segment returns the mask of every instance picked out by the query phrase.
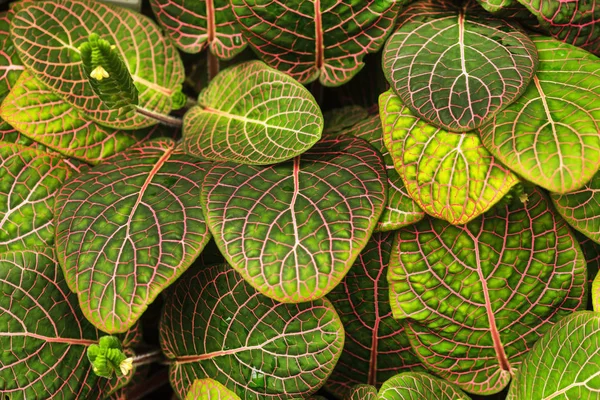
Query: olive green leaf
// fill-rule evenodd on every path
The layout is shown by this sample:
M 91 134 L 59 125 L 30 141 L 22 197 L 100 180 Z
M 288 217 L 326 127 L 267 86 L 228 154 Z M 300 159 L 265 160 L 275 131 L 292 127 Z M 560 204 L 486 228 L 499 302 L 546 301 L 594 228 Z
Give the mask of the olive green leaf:
M 413 373 L 404 373 L 394 376 L 385 382 L 379 392 L 378 400 L 470 400 L 470 397 L 465 394 L 457 387 L 443 380 L 426 373 L 421 373 L 415 372 Z
M 184 148 L 190 154 L 204 159 L 218 161 L 233 161 L 237 163 L 256 165 L 272 164 L 288 160 L 303 153 L 311 147 L 320 139 L 323 128 L 323 116 L 314 98 L 306 88 L 285 74 L 271 68 L 259 61 L 251 61 L 226 69 L 216 76 L 198 98 L 198 105 L 187 112 L 184 121 Z
M 511 386 L 507 400 L 568 400 L 573 399 L 590 400 L 600 398 L 600 327 L 600 314 L 587 311 L 581 311 L 564 318 L 551 328 L 535 345 L 532 350 L 525 358 Z
M 170 361 L 170 380 L 175 391 L 182 399 L 196 379 L 212 378 L 245 400 L 271 399 L 276 400 L 307 398 L 326 382 L 341 352 L 344 342 L 344 328 L 330 301 L 323 299 L 295 304 L 286 304 L 275 301 L 259 293 L 228 265 L 219 265 L 190 271 L 179 280 L 169 292 L 161 319 L 160 339 L 163 352 Z
M 429 218 L 398 231 L 392 251 L 388 273 L 391 305 L 395 317 L 405 319 L 411 345 L 425 366 L 433 372 L 467 391 L 480 394 L 491 394 L 501 391 L 518 372 L 518 368 L 529 349 L 553 324 L 565 316 L 586 306 L 587 276 L 583 254 L 565 222 L 554 211 L 550 203 L 539 189 L 529 189 L 524 205 L 519 198 L 503 208 L 499 206 L 466 225 L 456 226 Z
M 380 95 L 380 110 L 383 127 L 383 140 L 393 160 L 396 169 L 405 184 L 408 193 L 424 211 L 431 215 L 454 224 L 465 224 L 488 210 L 504 196 L 519 180 L 511 171 L 499 163 L 483 146 L 478 136 L 473 133 L 453 133 L 433 126 L 418 117 L 402 103 L 399 97 L 389 91 Z
M 538 72 L 524 94 L 516 101 L 497 114 L 479 130 L 482 141 L 488 150 L 503 163 L 528 180 L 553 192 L 565 193 L 580 189 L 600 169 L 600 111 L 600 60 L 585 51 L 550 38 L 538 36 L 532 38 L 538 50 L 540 62 Z

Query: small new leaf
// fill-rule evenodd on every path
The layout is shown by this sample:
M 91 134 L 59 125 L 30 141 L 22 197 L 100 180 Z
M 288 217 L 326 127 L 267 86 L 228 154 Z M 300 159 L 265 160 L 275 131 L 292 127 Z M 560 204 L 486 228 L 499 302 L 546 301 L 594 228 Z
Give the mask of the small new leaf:
M 100 38 L 97 34 L 93 33 L 89 35 L 89 40 L 80 45 L 79 49 L 83 65 L 83 70 L 89 81 L 94 91 L 109 108 L 116 109 L 138 104 L 138 91 L 128 70 L 126 65 L 117 52 L 116 47 L 105 40 Z
M 100 338 L 99 343 L 90 345 L 87 350 L 87 355 L 95 374 L 101 377 L 110 378 L 116 370 L 118 376 L 127 376 L 133 367 L 133 359 L 124 355 L 119 339 L 113 336 L 104 336 Z

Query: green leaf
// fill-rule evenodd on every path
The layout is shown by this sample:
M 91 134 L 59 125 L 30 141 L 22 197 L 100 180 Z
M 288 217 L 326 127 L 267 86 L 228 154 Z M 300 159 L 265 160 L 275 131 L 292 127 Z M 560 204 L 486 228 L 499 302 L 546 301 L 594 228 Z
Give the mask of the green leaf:
M 24 72 L 2 104 L 0 115 L 22 134 L 68 157 L 73 157 L 90 164 L 97 164 L 108 157 L 146 139 L 166 133 L 164 128 L 159 125 L 150 128 L 128 131 L 105 127 L 91 120 L 44 85 L 29 72 Z
M 560 318 L 586 306 L 587 276 L 582 252 L 564 221 L 554 213 L 550 203 L 538 189 L 532 189 L 525 204 L 516 201 L 510 206 L 500 207 L 463 226 L 455 226 L 429 218 L 398 231 L 391 256 L 388 277 L 392 310 L 396 318 L 405 318 L 411 345 L 426 367 L 439 376 L 471 393 L 490 394 L 501 391 L 517 373 L 518 367 L 528 350 Z
M 340 398 L 349 398 L 352 387 L 362 383 L 380 387 L 383 382 L 401 371 L 420 368 L 420 362 L 412 350 L 404 328 L 401 323 L 393 318 L 390 306 L 388 286 L 386 278 L 394 234 L 389 232 L 374 234 L 346 276 L 327 296 L 336 309 L 346 332 L 344 350 L 333 372 L 326 385 L 326 389 Z
M 587 52 L 549 38 L 537 36 L 534 41 L 538 49 L 540 61 L 537 75 L 524 94 L 515 102 L 496 115 L 490 122 L 480 128 L 480 135 L 486 148 L 506 165 L 523 177 L 553 192 L 565 193 L 580 189 L 600 167 L 600 86 L 600 64 L 598 59 Z
M 112 389 L 119 386 L 117 380 L 100 379 L 92 371 L 92 367 L 86 356 L 86 347 L 96 343 L 101 335 L 85 318 L 78 309 L 75 295 L 71 293 L 65 282 L 60 269 L 50 253 L 38 253 L 29 250 L 0 253 L 0 325 L 3 333 L 0 337 L 0 347 L 2 351 L 2 366 L 0 370 L 0 389 L 4 397 L 19 399 L 98 399 L 105 398 Z M 140 337 L 131 331 L 125 339 Z M 135 341 L 125 340 L 125 346 L 134 345 Z
M 378 398 L 380 400 L 470 400 L 470 397 L 465 394 L 457 387 L 431 375 L 426 373 L 403 373 L 391 378 L 385 382 L 380 391 Z
M 220 265 L 189 272 L 177 282 L 167 297 L 161 321 L 160 339 L 163 352 L 170 360 L 170 374 L 171 384 L 179 396 L 183 397 L 194 380 L 209 377 L 219 382 L 245 400 L 306 398 L 324 384 L 340 355 L 344 341 L 344 332 L 341 322 L 330 302 L 324 299 L 296 304 L 279 303 L 260 294 L 227 265 Z
M 503 108 L 517 99 L 525 90 L 534 75 L 537 65 L 537 56 L 535 46 L 525 33 L 515 24 L 491 17 L 482 10 L 474 0 L 468 1 L 461 7 L 451 0 L 421 0 L 410 5 L 399 17 L 399 28 L 386 43 L 383 56 L 383 68 L 389 83 L 402 100 L 415 114 L 441 128 L 457 132 L 469 131 L 480 126 Z
M 384 165 L 378 152 L 361 139 L 340 137 L 323 139 L 309 151 L 289 162 L 263 167 L 248 166 L 230 163 L 216 164 L 207 175 L 203 183 L 201 199 L 209 227 L 219 248 L 230 264 L 253 286 L 263 294 L 276 300 L 288 303 L 309 301 L 322 297 L 341 281 L 368 240 L 383 210 L 387 188 Z
M 580 245 L 583 252 L 587 267 L 587 277 L 589 292 L 589 299 L 588 304 L 592 304 L 593 300 L 593 295 L 592 286 L 594 281 L 598 274 L 600 259 L 600 245 L 584 235 L 577 231 L 573 231 L 574 235 Z
M 348 393 L 348 395 L 343 399 L 348 400 L 377 400 L 377 389 L 373 386 L 365 384 L 360 384 L 352 387 Z
M 91 33 L 87 42 L 83 42 L 78 48 L 82 62 L 82 67 L 83 71 L 94 91 L 105 105 L 110 109 L 119 109 L 137 105 L 138 103 L 138 91 L 129 72 L 125 63 L 116 50 L 116 46 L 112 46 L 108 41 L 101 38 L 95 33 Z
M 564 194 L 559 194 L 553 193 L 551 196 L 557 210 L 568 223 L 577 230 L 589 238 L 600 244 L 600 172 L 597 172 L 593 177 L 582 189 Z
M 18 53 L 25 66 L 29 69 L 45 84 L 71 104 L 94 120 L 107 126 L 129 129 L 145 127 L 156 124 L 156 120 L 134 113 L 120 114 L 120 110 L 110 110 L 94 91 L 84 72 L 78 46 L 87 41 L 90 34 L 95 33 L 116 47 L 115 51 L 125 60 L 139 93 L 139 106 L 155 113 L 168 114 L 172 107 L 172 98 L 180 89 L 184 79 L 184 69 L 175 47 L 161 35 L 159 28 L 148 18 L 130 10 L 89 0 L 52 0 L 26 2 L 22 3 L 12 20 L 11 34 Z
M 10 21 L 13 15 L 13 11 L 8 11 L 4 12 L 0 12 L 0 103 L 12 88 L 20 75 L 24 69 L 24 68 L 16 53 L 15 48 L 9 36 Z
M 35 142 L 23 135 L 12 127 L 11 125 L 4 121 L 0 118 L 0 142 L 13 143 L 34 148 L 36 146 Z M 0 106 L 0 112 L 3 110 Z M 5 143 L 0 143 L 1 144 Z
M 358 2 L 342 2 L 335 0 L 291 1 L 281 0 L 232 0 L 233 10 L 244 35 L 257 54 L 269 65 L 286 73 L 302 83 L 308 83 L 318 79 L 325 86 L 338 86 L 350 80 L 364 65 L 362 59 L 368 53 L 373 53 L 378 51 L 393 28 L 397 12 L 405 0 L 366 0 Z
M 217 161 L 232 161 L 245 164 L 258 165 L 272 164 L 288 160 L 306 151 L 320 139 L 323 126 L 323 118 L 318 105 L 308 90 L 287 75 L 271 68 L 259 61 L 251 61 L 227 69 L 216 76 L 198 98 L 198 106 L 191 109 L 184 118 L 184 147 L 188 153 L 205 159 Z
M 596 399 L 600 397 L 600 353 L 598 352 L 600 335 L 600 314 L 586 311 L 576 313 L 563 319 L 549 330 L 537 343 L 524 360 L 509 393 L 508 398 L 515 400 L 525 399 L 530 400 L 545 400 Z
M 72 173 L 66 163 L 58 156 L 16 144 L 0 143 L 0 253 L 13 250 L 22 250 L 36 248 L 52 247 L 54 240 L 53 210 L 56 194 L 59 189 Z
M 408 194 L 403 181 L 398 173 L 395 169 L 393 159 L 384 144 L 381 120 L 378 114 L 377 114 L 364 119 L 350 128 L 344 130 L 339 134 L 348 134 L 366 140 L 382 154 L 385 163 L 388 180 L 388 189 L 386 205 L 383 213 L 380 218 L 376 227 L 376 231 L 391 231 L 416 222 L 422 219 L 425 214 L 418 205 Z
M 357 105 L 350 105 L 344 107 L 326 111 L 324 114 L 324 133 L 330 134 L 334 134 L 351 127 L 369 117 L 369 113 L 364 107 Z
M 187 400 L 240 400 L 240 397 L 217 381 L 209 378 L 203 379 L 196 379 L 193 383 L 185 398 Z
M 402 103 L 399 97 L 389 91 L 380 95 L 380 110 L 383 127 L 383 140 L 393 160 L 395 168 L 404 182 L 408 193 L 426 213 L 454 224 L 465 224 L 488 210 L 504 196 L 519 180 L 511 171 L 500 164 L 483 146 L 478 136 L 473 133 L 453 133 L 433 126 L 418 117 Z
M 600 56 L 600 8 L 597 0 L 573 1 L 539 0 L 517 0 L 523 5 L 532 13 L 536 16 L 539 23 L 543 29 L 561 41 L 575 45 Z
M 481 6 L 483 8 L 487 11 L 491 13 L 496 13 L 504 11 L 507 8 L 512 7 L 516 4 L 517 0 L 476 0 Z
M 56 243 L 59 260 L 70 288 L 78 294 L 81 309 L 85 316 L 97 327 L 108 333 L 121 332 L 128 330 L 164 288 L 174 282 L 197 257 L 210 238 L 199 202 L 200 186 L 207 163 L 195 160 L 182 152 L 171 139 L 146 142 L 117 155 L 76 177 L 61 188 L 56 201 Z
M 229 60 L 245 49 L 246 43 L 235 20 L 229 0 L 205 0 L 201 1 L 189 0 L 150 0 L 153 12 L 161 26 L 174 42 L 177 47 L 188 53 L 197 53 L 207 48 L 213 54 L 222 59 Z

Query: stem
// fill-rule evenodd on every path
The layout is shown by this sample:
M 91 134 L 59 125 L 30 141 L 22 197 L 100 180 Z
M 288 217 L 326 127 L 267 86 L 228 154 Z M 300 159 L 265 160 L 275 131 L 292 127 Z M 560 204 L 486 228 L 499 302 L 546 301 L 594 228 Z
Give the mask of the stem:
M 168 115 L 157 113 L 143 108 L 136 105 L 136 112 L 140 114 L 158 121 L 163 124 L 169 126 L 181 128 L 184 122 L 179 118 L 172 117 Z
M 217 57 L 208 49 L 207 53 L 208 57 L 208 84 L 219 72 L 219 61 Z
M 150 364 L 156 362 L 162 362 L 165 358 L 160 350 L 154 350 L 147 353 L 135 356 L 133 359 L 133 365 L 137 367 L 144 365 Z

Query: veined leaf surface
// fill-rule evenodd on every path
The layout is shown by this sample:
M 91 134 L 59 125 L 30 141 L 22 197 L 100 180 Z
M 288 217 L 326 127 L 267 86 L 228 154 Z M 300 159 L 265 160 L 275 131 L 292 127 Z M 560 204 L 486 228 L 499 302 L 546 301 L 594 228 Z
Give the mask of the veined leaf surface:
M 306 151 L 320 139 L 323 128 L 323 116 L 314 98 L 306 88 L 285 74 L 271 68 L 259 61 L 251 61 L 227 69 L 216 76 L 198 98 L 198 105 L 187 112 L 184 121 L 184 147 L 188 153 L 205 159 L 217 161 L 231 161 L 244 164 L 259 165 L 272 164 L 288 160 Z
M 324 112 L 324 133 L 329 134 L 334 134 L 351 127 L 369 117 L 368 110 L 359 105 L 352 104 L 344 107 L 338 108 Z
M 322 297 L 340 282 L 368 241 L 384 208 L 387 186 L 384 165 L 378 152 L 361 139 L 340 137 L 323 139 L 307 152 L 289 162 L 263 167 L 248 166 L 230 163 L 216 164 L 206 176 L 202 189 L 202 202 L 209 227 L 219 248 L 228 261 L 249 283 L 266 296 L 285 303 L 304 302 Z
M 532 350 L 523 361 L 522 366 L 509 392 L 507 399 L 516 400 L 524 399 L 531 400 L 541 400 L 596 399 L 600 397 L 600 354 L 598 350 L 600 346 L 600 314 L 586 311 L 576 313 L 563 319 L 554 326 L 537 342 Z
M 509 169 L 498 163 L 494 157 L 484 148 L 477 134 L 471 133 L 453 133 L 433 126 L 418 117 L 400 101 L 399 97 L 389 91 L 380 95 L 380 110 L 383 127 L 383 140 L 393 160 L 395 168 L 406 185 L 408 193 L 424 211 L 431 215 L 454 224 L 465 224 L 488 210 L 504 196 L 519 180 Z
M 552 194 L 552 199 L 557 210 L 570 225 L 589 238 L 600 244 L 600 172 L 597 172 L 593 177 L 582 189 L 564 194 Z
M 91 120 L 48 88 L 30 73 L 26 71 L 20 77 L 2 104 L 0 111 L 0 116 L 26 136 L 68 157 L 73 157 L 90 164 L 97 164 L 104 159 L 152 136 L 156 136 L 161 133 L 162 129 L 160 125 L 150 128 L 128 131 L 105 127 Z
M 24 146 L 28 146 L 35 147 L 35 143 L 30 139 L 20 133 L 4 120 L 0 119 L 0 142 L 12 143 L 19 144 Z
M 139 106 L 157 113 L 168 114 L 172 106 L 172 96 L 179 91 L 184 79 L 184 69 L 175 47 L 161 35 L 159 28 L 148 18 L 130 10 L 89 0 L 52 0 L 25 2 L 18 10 L 11 22 L 11 34 L 21 60 L 43 83 L 51 88 L 68 102 L 93 119 L 107 126 L 130 129 L 145 127 L 156 124 L 156 120 L 130 113 L 123 115 L 117 110 L 109 110 L 95 93 L 84 73 L 78 48 L 81 43 L 86 42 L 92 32 L 114 45 L 127 64 L 139 93 Z
M 54 244 L 54 235 L 53 210 L 56 194 L 59 189 L 72 173 L 69 168 L 60 157 L 21 145 L 10 143 L 0 143 L 0 253 L 12 250 L 20 250 L 49 247 Z
M 443 380 L 426 373 L 402 373 L 391 378 L 385 382 L 379 392 L 378 400 L 470 400 L 470 398 L 457 387 Z
M 232 0 L 233 10 L 248 42 L 266 63 L 275 68 L 288 74 L 301 83 L 308 83 L 318 79 L 325 86 L 338 86 L 348 81 L 364 66 L 362 59 L 366 54 L 378 51 L 393 27 L 398 9 L 406 0 L 365 0 L 361 1 L 335 0 L 301 0 L 297 1 L 275 0 Z
M 209 378 L 203 379 L 196 379 L 193 383 L 185 398 L 187 400 L 240 400 L 240 397 L 217 381 Z
M 600 8 L 597 0 L 573 0 L 567 1 L 545 0 L 517 0 L 523 5 L 532 13 L 536 16 L 541 26 L 553 36 L 562 41 L 585 49 L 597 55 L 600 55 Z
M 386 168 L 388 180 L 388 189 L 386 206 L 380 218 L 376 227 L 376 231 L 391 231 L 416 222 L 422 219 L 425 214 L 418 205 L 408 194 L 403 181 L 398 173 L 395 169 L 393 160 L 388 150 L 384 144 L 381 120 L 378 114 L 366 118 L 362 121 L 347 129 L 343 130 L 340 134 L 348 134 L 366 140 L 382 154 Z
M 549 202 L 536 188 L 532 190 L 525 205 L 516 198 L 512 205 L 496 209 L 463 226 L 455 226 L 429 218 L 398 231 L 392 252 L 388 274 L 392 310 L 396 318 L 407 318 L 407 332 L 413 348 L 428 369 L 467 391 L 480 394 L 491 394 L 502 390 L 516 373 L 523 358 L 537 340 L 559 319 L 586 306 L 585 292 L 587 284 L 585 261 L 581 251 L 564 220 L 555 214 Z
M 358 384 L 367 384 L 380 387 L 384 381 L 402 371 L 421 367 L 420 362 L 412 350 L 407 336 L 401 323 L 393 318 L 389 302 L 388 286 L 386 277 L 394 235 L 390 231 L 373 235 L 353 266 L 341 282 L 327 296 L 336 309 L 345 328 L 346 336 L 343 352 L 325 388 L 340 398 L 348 397 L 352 387 Z
M 366 384 L 360 384 L 352 387 L 346 397 L 343 398 L 346 400 L 377 400 L 377 389 L 373 386 Z
M 305 398 L 322 386 L 331 372 L 342 350 L 344 339 L 344 329 L 330 301 L 323 299 L 297 304 L 279 303 L 259 293 L 226 264 L 205 268 L 195 273 L 190 272 L 177 282 L 167 298 L 161 321 L 160 339 L 163 352 L 171 361 L 171 384 L 181 398 L 194 380 L 209 377 L 219 382 L 245 400 Z
M 246 46 L 246 42 L 241 33 L 240 28 L 237 24 L 229 0 L 151 0 L 150 4 L 157 19 L 161 26 L 174 42 L 178 48 L 187 53 L 197 53 L 207 48 L 213 54 L 222 59 L 231 59 L 243 50 Z
M 519 99 L 499 113 L 479 130 L 483 142 L 487 149 L 506 165 L 525 178 L 553 192 L 565 193 L 580 189 L 600 169 L 600 126 L 600 60 L 587 52 L 554 39 L 538 36 L 533 39 L 537 47 L 540 59 L 538 72 L 526 91 Z
M 73 399 L 104 399 L 110 390 L 117 387 L 117 377 L 111 380 L 98 378 L 93 372 L 86 355 L 87 346 L 96 343 L 102 334 L 84 318 L 78 307 L 75 295 L 69 291 L 59 267 L 50 253 L 37 253 L 29 250 L 0 253 L 0 315 L 2 359 L 0 366 L 0 387 L 3 397 L 23 399 Z M 138 336 L 131 331 L 127 336 L 133 338 Z
M 10 21 L 12 17 L 12 11 L 8 11 L 4 12 L 0 12 L 0 103 L 11 89 L 24 69 L 16 53 L 15 47 L 9 37 Z
M 486 10 L 491 13 L 495 13 L 503 11 L 506 8 L 515 5 L 517 0 L 477 0 L 480 5 Z
M 534 75 L 537 64 L 537 56 L 535 46 L 525 33 L 515 24 L 486 15 L 474 0 L 469 0 L 461 7 L 451 0 L 420 0 L 410 5 L 399 17 L 399 28 L 386 43 L 383 58 L 383 68 L 389 83 L 405 104 L 419 116 L 437 126 L 456 132 L 470 131 L 488 120 L 501 109 L 515 100 L 523 93 Z
M 70 288 L 77 293 L 82 311 L 89 320 L 105 332 L 123 332 L 133 325 L 147 307 L 163 289 L 176 280 L 196 258 L 210 238 L 199 201 L 200 187 L 208 163 L 198 161 L 183 153 L 171 139 L 146 142 L 114 156 L 70 181 L 62 187 L 56 201 L 56 242 L 59 260 Z

